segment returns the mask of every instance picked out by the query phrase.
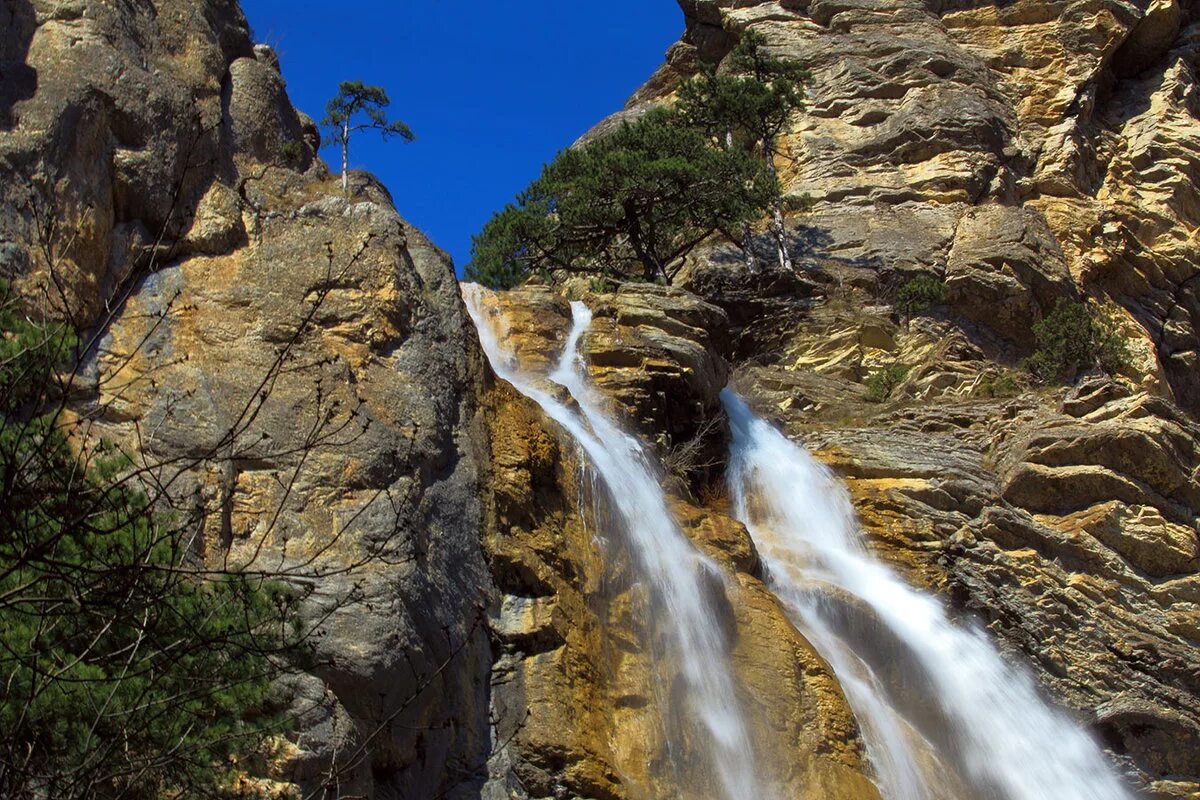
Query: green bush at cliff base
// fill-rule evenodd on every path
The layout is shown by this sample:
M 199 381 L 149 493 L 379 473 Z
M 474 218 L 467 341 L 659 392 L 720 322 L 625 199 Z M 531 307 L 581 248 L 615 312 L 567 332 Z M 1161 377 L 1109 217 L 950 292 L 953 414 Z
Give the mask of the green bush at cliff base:
M 1040 383 L 1070 382 L 1081 372 L 1095 368 L 1113 375 L 1128 363 L 1129 355 L 1128 343 L 1118 330 L 1115 321 L 1102 311 L 1093 311 L 1083 303 L 1061 298 L 1051 313 L 1033 326 L 1038 349 L 1025 361 L 1026 368 Z
M 127 478 L 131 464 L 110 447 L 89 452 L 85 463 L 68 443 L 52 376 L 75 352 L 76 338 L 66 326 L 29 323 L 0 282 L 0 796 L 14 800 L 42 798 L 125 798 L 139 800 L 220 796 L 229 773 L 229 755 L 250 748 L 278 722 L 269 711 L 269 690 L 280 669 L 274 660 L 296 641 L 292 593 L 280 585 L 233 573 L 202 580 L 190 568 L 179 521 L 155 513 L 145 492 Z
M 946 298 L 946 290 L 945 283 L 929 275 L 918 275 L 905 283 L 898 292 L 896 298 L 896 305 L 905 316 L 926 311 L 935 306 L 943 304 Z
M 588 283 L 590 291 L 596 294 L 603 294 L 613 292 L 616 288 L 616 284 L 605 276 L 597 276 L 589 279 Z
M 883 402 L 892 397 L 895 391 L 908 375 L 909 369 L 906 365 L 894 364 L 873 371 L 866 381 L 866 399 L 871 402 Z

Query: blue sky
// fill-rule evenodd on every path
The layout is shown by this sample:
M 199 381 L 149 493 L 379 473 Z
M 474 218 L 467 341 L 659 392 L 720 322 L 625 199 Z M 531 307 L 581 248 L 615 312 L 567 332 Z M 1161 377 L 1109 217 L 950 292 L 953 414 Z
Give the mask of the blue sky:
M 389 187 L 400 213 L 453 255 L 460 272 L 468 259 L 471 234 L 540 172 L 541 165 L 607 114 L 617 110 L 662 61 L 666 48 L 682 34 L 683 17 L 674 0 L 350 0 L 335 4 L 289 0 L 241 0 L 257 40 L 276 47 L 293 104 L 319 121 L 340 80 L 359 80 L 388 89 L 393 117 L 406 121 L 418 135 L 415 143 L 383 142 L 369 133 L 352 140 L 351 167 L 372 170 Z M 340 156 L 327 147 L 324 158 L 336 170 Z

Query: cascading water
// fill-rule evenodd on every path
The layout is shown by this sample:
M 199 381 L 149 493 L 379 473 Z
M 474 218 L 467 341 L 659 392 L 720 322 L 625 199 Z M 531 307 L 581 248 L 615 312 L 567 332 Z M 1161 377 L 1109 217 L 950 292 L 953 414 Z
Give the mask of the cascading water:
M 518 355 L 507 350 L 486 306 L 487 290 L 475 285 L 463 285 L 463 295 L 494 372 L 532 400 L 579 445 L 609 496 L 620 500 L 613 505 L 638 575 L 650 591 L 651 601 L 659 605 L 656 616 L 669 624 L 668 634 L 681 668 L 686 708 L 672 711 L 691 716 L 699 723 L 705 760 L 719 783 L 704 794 L 734 800 L 769 798 L 758 785 L 749 737 L 735 693 L 735 685 L 722 632 L 707 593 L 713 580 L 721 581 L 719 568 L 692 546 L 674 521 L 661 490 L 659 478 L 637 439 L 623 432 L 608 416 L 586 381 L 576 346 L 590 325 L 591 314 L 583 303 L 572 303 L 573 325 L 563 353 L 549 379 L 565 388 L 577 405 L 577 411 L 539 384 L 539 377 L 520 370 Z M 684 741 L 672 745 L 684 749 Z
M 750 531 L 769 574 L 769 585 L 789 610 L 795 624 L 812 640 L 838 674 L 862 726 L 883 795 L 898 800 L 939 797 L 946 791 L 933 768 L 916 755 L 924 748 L 958 772 L 962 787 L 948 793 L 1003 800 L 1128 800 L 1131 796 L 1113 772 L 1096 743 L 1066 715 L 1044 703 L 1030 677 L 1005 662 L 981 631 L 954 626 L 939 601 L 910 587 L 863 549 L 848 494 L 832 473 L 769 424 L 755 417 L 742 399 L 726 389 L 722 397 L 734 434 L 728 480 L 736 514 Z

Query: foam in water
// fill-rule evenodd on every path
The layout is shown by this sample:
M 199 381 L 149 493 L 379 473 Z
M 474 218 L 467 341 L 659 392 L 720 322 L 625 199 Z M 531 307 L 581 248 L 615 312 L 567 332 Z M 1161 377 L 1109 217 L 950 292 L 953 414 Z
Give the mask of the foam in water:
M 658 605 L 654 619 L 668 622 L 667 639 L 671 642 L 682 672 L 686 709 L 671 710 L 699 721 L 704 757 L 718 782 L 708 796 L 734 800 L 758 800 L 769 797 L 758 784 L 748 734 L 737 699 L 726 644 L 707 595 L 707 586 L 720 569 L 691 545 L 674 520 L 666 504 L 657 472 L 637 439 L 626 433 L 611 419 L 587 382 L 576 349 L 591 322 L 591 313 L 583 303 L 572 303 L 573 325 L 561 359 L 549 378 L 568 391 L 579 409 L 575 410 L 540 386 L 538 377 L 521 371 L 518 355 L 505 348 L 502 320 L 488 317 L 487 290 L 475 285 L 463 285 L 462 293 L 494 372 L 532 400 L 580 446 L 613 503 L 639 579 L 647 586 L 652 601 Z M 684 742 L 671 742 L 672 749 L 684 749 Z
M 748 527 L 769 573 L 769 583 L 797 623 L 833 666 L 860 721 L 884 797 L 907 800 L 968 792 L 970 797 L 1003 800 L 1129 800 L 1130 796 L 1091 737 L 1065 714 L 1042 701 L 1030 676 L 1006 662 L 981 631 L 953 625 L 939 600 L 913 589 L 863 549 L 848 493 L 831 472 L 769 424 L 755 417 L 741 399 L 728 390 L 721 395 L 734 432 L 728 481 L 737 517 Z M 936 770 L 916 756 L 927 747 L 937 761 L 958 772 L 959 790 L 937 786 Z

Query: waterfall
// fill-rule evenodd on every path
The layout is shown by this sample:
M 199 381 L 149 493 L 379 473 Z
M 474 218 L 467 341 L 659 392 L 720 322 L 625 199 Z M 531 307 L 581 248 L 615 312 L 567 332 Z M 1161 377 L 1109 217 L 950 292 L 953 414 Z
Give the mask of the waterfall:
M 906 800 L 941 796 L 936 773 L 918 754 L 924 749 L 957 772 L 968 797 L 1003 800 L 1129 800 L 1130 796 L 1091 737 L 1068 717 L 1042 700 L 1030 675 L 1006 662 L 980 629 L 953 625 L 940 601 L 909 586 L 863 548 L 847 491 L 831 472 L 769 424 L 755 417 L 741 399 L 728 390 L 721 395 L 734 432 L 728 483 L 736 514 L 749 529 L 769 574 L 769 584 L 792 617 L 837 672 L 868 741 L 868 753 L 885 797 Z
M 579 446 L 609 497 L 621 526 L 620 537 L 629 549 L 638 579 L 648 590 L 656 619 L 666 625 L 665 634 L 680 665 L 683 692 L 668 693 L 672 697 L 681 696 L 684 708 L 670 709 L 671 713 L 699 723 L 701 760 L 715 773 L 718 785 L 705 790 L 703 796 L 737 800 L 757 800 L 770 797 L 758 787 L 750 741 L 737 698 L 726 642 L 708 595 L 713 584 L 723 580 L 720 568 L 691 544 L 671 515 L 662 492 L 660 475 L 637 439 L 621 430 L 588 384 L 576 347 L 591 323 L 591 313 L 583 303 L 572 303 L 573 326 L 558 364 L 548 377 L 551 382 L 562 387 L 574 402 L 574 408 L 544 384 L 544 377 L 522 371 L 519 354 L 506 349 L 502 320 L 489 318 L 486 290 L 474 285 L 463 285 L 463 295 L 486 354 L 496 374 L 533 401 Z M 687 741 L 671 741 L 668 727 L 668 744 L 672 751 L 689 749 Z

